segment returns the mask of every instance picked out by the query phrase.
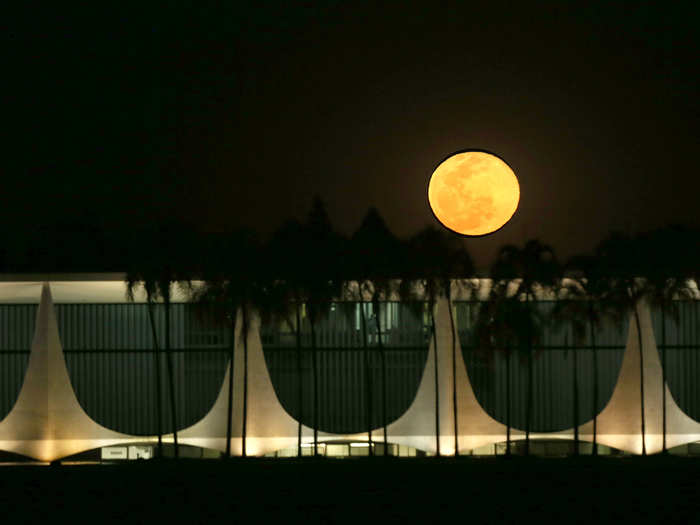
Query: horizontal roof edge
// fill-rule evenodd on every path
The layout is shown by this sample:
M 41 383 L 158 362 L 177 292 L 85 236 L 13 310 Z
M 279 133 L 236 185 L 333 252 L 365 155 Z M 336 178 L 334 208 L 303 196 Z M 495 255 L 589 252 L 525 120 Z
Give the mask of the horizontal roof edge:
M 61 282 L 84 281 L 125 281 L 126 276 L 125 272 L 105 272 L 101 273 L 0 273 L 0 282 Z

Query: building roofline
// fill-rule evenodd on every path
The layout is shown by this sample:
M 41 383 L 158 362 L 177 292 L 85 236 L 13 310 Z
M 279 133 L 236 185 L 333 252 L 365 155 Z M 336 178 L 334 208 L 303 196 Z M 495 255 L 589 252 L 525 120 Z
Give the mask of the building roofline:
M 0 273 L 0 282 L 62 282 L 85 281 L 125 281 L 126 277 L 126 272 L 100 272 L 62 273 Z

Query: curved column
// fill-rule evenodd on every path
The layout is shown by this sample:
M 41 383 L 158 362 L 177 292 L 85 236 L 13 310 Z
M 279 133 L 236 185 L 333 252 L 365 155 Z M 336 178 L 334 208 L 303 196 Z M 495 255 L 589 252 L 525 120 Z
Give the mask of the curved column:
M 84 411 L 77 400 L 71 385 L 60 341 L 49 284 L 43 283 L 33 339 L 26 375 L 16 403 L 5 419 L 0 422 L 0 449 L 13 452 L 44 461 L 50 461 L 102 446 L 121 443 L 149 441 L 149 438 L 134 437 L 109 430 L 94 422 Z
M 275 393 L 264 357 L 259 329 L 261 320 L 255 315 L 247 335 L 248 351 L 248 390 L 246 444 L 246 455 L 260 455 L 297 445 L 298 423 L 284 410 Z M 182 443 L 225 451 L 228 414 L 228 395 L 230 375 L 228 365 L 221 389 L 213 406 L 203 419 L 177 434 Z M 232 435 L 233 439 L 231 449 L 233 455 L 242 455 L 243 392 L 244 388 L 244 350 L 241 338 L 241 323 L 237 321 L 235 335 L 234 370 L 232 418 Z M 307 427 L 303 427 L 303 433 L 306 437 L 310 431 Z M 239 321 L 240 311 L 236 314 Z
M 640 455 L 642 451 L 641 416 L 641 385 L 639 340 L 635 316 L 631 313 L 629 323 L 628 338 L 618 380 L 610 400 L 598 417 L 597 439 L 599 443 Z M 662 451 L 663 430 L 662 387 L 662 370 L 653 330 L 650 310 L 646 302 L 636 306 L 640 322 L 644 373 L 645 441 L 647 454 L 653 454 Z M 700 424 L 688 416 L 678 407 L 667 385 L 663 385 L 666 392 L 667 428 L 667 444 L 668 448 L 700 440 Z M 581 439 L 592 441 L 592 421 L 580 426 Z
M 435 405 L 435 371 L 437 358 L 440 452 L 448 456 L 455 453 L 453 398 L 452 340 L 447 299 L 441 297 L 437 302 L 435 315 L 437 339 L 437 350 L 431 337 L 428 357 L 416 397 L 406 413 L 388 427 L 389 441 L 410 446 L 433 453 L 437 452 Z M 456 362 L 458 443 L 460 452 L 464 453 L 481 446 L 506 440 L 506 427 L 488 415 L 478 402 L 468 378 L 459 340 L 455 326 Z M 513 429 L 510 434 L 513 439 L 519 438 L 522 432 Z

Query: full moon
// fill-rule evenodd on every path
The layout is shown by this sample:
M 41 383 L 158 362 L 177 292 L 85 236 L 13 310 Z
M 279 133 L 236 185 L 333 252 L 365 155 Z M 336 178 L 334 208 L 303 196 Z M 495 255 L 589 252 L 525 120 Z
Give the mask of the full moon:
M 432 210 L 436 217 L 445 227 L 459 234 L 470 236 L 480 236 L 494 232 L 508 222 L 515 212 L 519 202 L 520 190 L 518 181 L 512 169 L 501 159 L 495 155 L 480 151 L 467 151 L 452 155 L 440 164 L 432 174 L 428 188 L 428 199 Z

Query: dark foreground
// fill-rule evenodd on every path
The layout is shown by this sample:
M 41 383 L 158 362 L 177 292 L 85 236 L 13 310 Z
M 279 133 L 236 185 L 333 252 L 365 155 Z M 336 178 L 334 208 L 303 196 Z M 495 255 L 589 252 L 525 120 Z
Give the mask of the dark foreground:
M 383 458 L 366 459 L 283 460 L 279 459 L 155 461 L 135 462 L 122 465 L 38 466 L 0 466 L 0 506 L 5 523 L 35 522 L 65 518 L 80 522 L 171 523 L 212 523 L 212 519 L 246 523 L 402 523 L 406 522 L 463 524 L 547 522 L 584 523 L 700 523 L 700 459 L 675 457 L 546 459 L 528 458 L 451 459 Z

